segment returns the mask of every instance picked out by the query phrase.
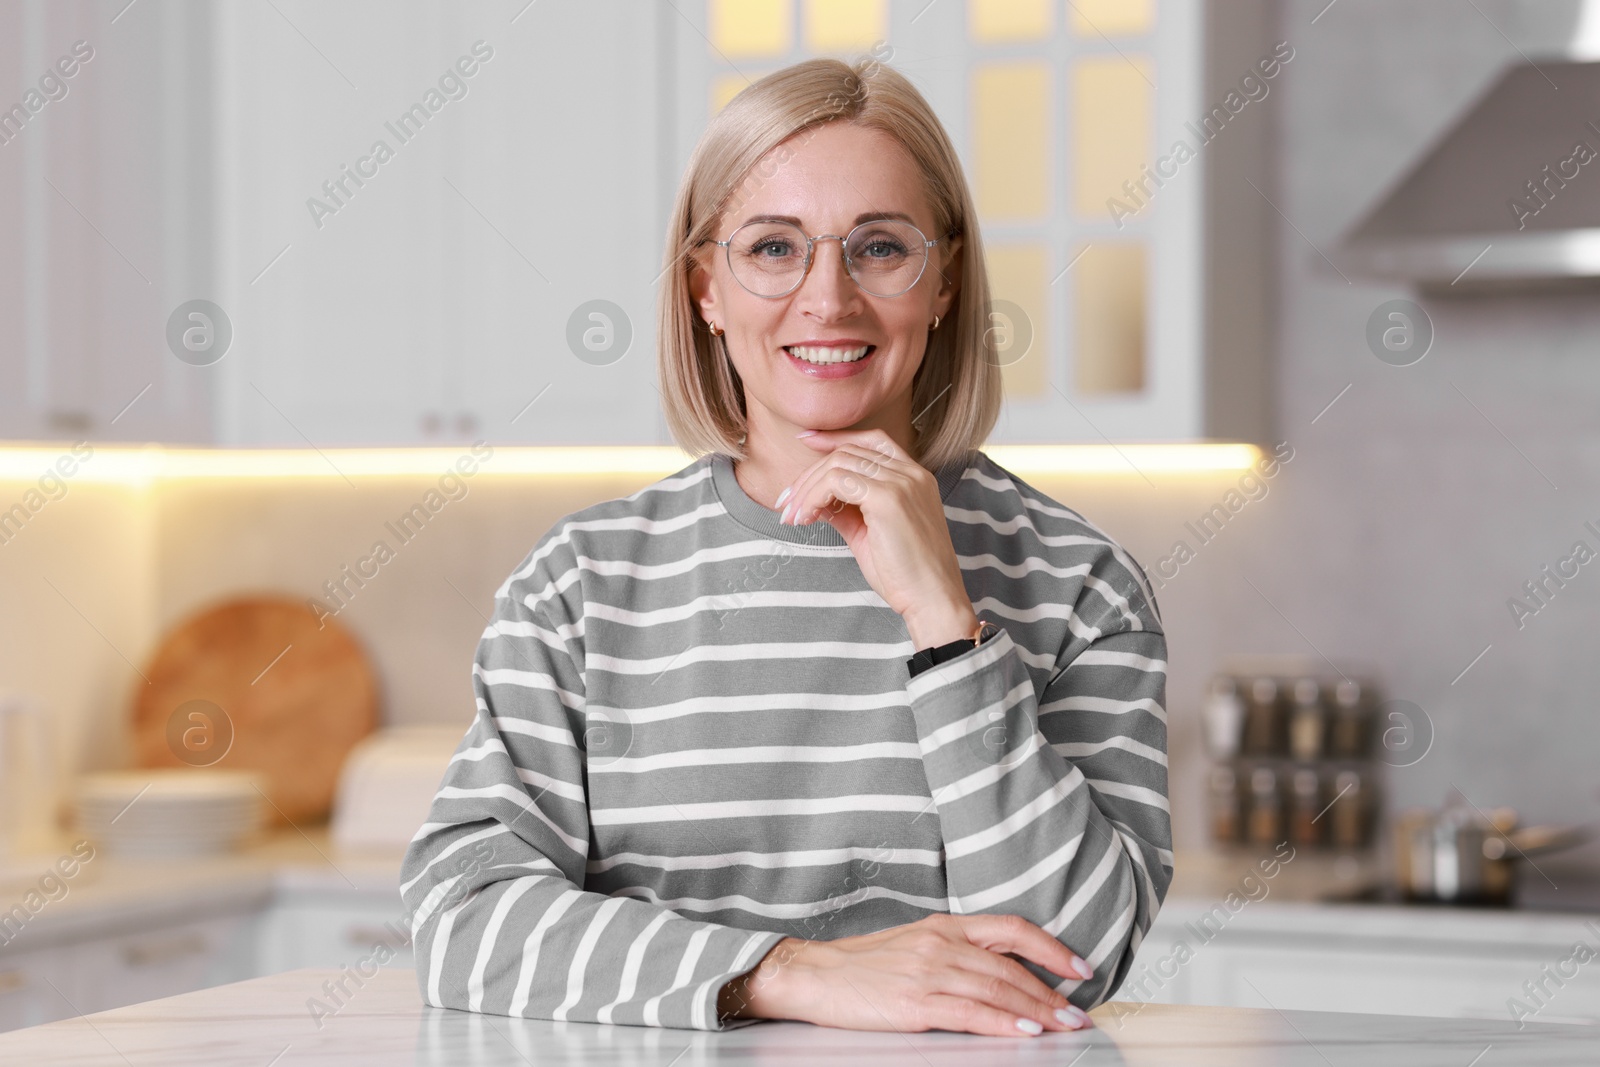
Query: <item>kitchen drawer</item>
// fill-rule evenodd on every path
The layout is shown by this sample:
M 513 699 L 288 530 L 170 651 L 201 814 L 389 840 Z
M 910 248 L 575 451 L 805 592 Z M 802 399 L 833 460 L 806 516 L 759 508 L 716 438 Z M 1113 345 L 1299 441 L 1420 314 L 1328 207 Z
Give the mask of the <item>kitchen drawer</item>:
M 79 965 L 79 949 L 75 946 L 60 946 L 25 952 L 0 952 L 0 1032 L 72 1017 L 80 1013 L 87 999 L 84 988 L 85 969 Z
M 80 1010 L 86 1012 L 100 1011 L 252 977 L 256 917 L 252 914 L 239 914 L 162 927 L 84 942 L 72 947 L 73 964 L 79 974 Z
M 1413 950 L 1282 948 L 1214 944 L 1201 949 L 1189 966 L 1192 1002 L 1223 1006 L 1393 1014 L 1401 1004 L 1406 1015 L 1491 1018 L 1513 1021 L 1507 1002 L 1513 997 L 1537 1012 L 1525 1017 L 1530 1021 L 1600 1021 L 1600 959 L 1583 965 L 1570 977 L 1560 978 L 1561 985 L 1541 974 L 1542 967 L 1555 965 L 1561 957 L 1488 953 L 1430 953 Z M 1542 1009 L 1523 984 L 1545 982 Z
M 409 931 L 398 894 L 385 894 L 355 900 L 345 895 L 289 895 L 281 898 L 261 917 L 258 938 L 257 973 L 268 974 L 307 967 L 340 968 L 365 961 L 378 962 L 377 946 L 386 945 L 393 954 L 385 965 L 414 967 Z

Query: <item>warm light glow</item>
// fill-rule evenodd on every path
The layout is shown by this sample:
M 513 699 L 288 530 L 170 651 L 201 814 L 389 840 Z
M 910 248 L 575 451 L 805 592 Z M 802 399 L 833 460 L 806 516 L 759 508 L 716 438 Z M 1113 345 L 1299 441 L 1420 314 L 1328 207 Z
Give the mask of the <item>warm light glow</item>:
M 334 479 L 431 477 L 441 475 L 465 458 L 473 465 L 473 476 L 607 475 L 666 475 L 691 463 L 691 457 L 672 446 L 549 447 L 498 446 L 487 456 L 475 454 L 469 445 L 447 448 L 281 449 L 190 449 L 153 446 L 96 446 L 88 459 L 76 459 L 66 483 L 145 485 L 164 480 L 270 478 Z M 983 449 L 997 464 L 1019 473 L 1124 475 L 1243 471 L 1261 456 L 1255 445 L 1238 443 L 1117 444 L 993 445 Z M 0 482 L 36 483 L 64 457 L 72 458 L 70 444 L 0 446 Z
M 999 465 L 1018 474 L 1032 473 L 1137 475 L 1243 471 L 1252 466 L 1261 456 L 1261 451 L 1253 443 L 1131 443 L 1114 445 L 988 445 L 982 450 Z

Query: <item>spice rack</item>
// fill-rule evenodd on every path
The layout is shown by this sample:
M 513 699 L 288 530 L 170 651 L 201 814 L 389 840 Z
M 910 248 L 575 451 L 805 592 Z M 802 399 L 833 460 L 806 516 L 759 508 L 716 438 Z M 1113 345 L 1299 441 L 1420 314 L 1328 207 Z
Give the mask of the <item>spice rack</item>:
M 1303 670 L 1232 668 L 1218 673 L 1211 681 L 1203 711 L 1205 742 L 1213 761 L 1208 777 L 1208 820 L 1211 840 L 1222 845 L 1274 845 L 1285 840 L 1298 847 L 1350 851 L 1369 849 L 1374 843 L 1379 802 L 1379 762 L 1375 759 L 1376 687 L 1372 680 L 1347 673 L 1327 674 Z

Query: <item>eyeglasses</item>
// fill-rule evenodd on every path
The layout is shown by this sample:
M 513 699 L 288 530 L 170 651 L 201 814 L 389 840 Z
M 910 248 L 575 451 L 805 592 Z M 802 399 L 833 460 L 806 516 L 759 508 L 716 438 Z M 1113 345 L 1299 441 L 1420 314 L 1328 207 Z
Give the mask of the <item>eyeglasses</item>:
M 886 219 L 862 222 L 843 237 L 827 234 L 810 237 L 790 223 L 754 221 L 738 227 L 728 240 L 712 242 L 725 249 L 730 271 L 743 288 L 755 295 L 771 299 L 786 296 L 800 287 L 812 264 L 815 243 L 826 240 L 840 240 L 847 273 L 861 290 L 876 297 L 894 297 L 906 293 L 917 283 L 925 270 L 929 249 L 946 237 L 927 240 L 916 226 L 900 220 Z

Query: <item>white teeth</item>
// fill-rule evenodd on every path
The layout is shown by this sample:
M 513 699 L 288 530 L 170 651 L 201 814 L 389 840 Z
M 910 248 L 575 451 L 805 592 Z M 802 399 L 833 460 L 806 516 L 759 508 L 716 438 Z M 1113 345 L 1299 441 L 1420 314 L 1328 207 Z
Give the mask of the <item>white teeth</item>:
M 862 358 L 867 354 L 872 346 L 863 346 L 851 348 L 807 346 L 790 346 L 785 350 L 799 358 L 815 364 L 827 364 L 853 362 Z

